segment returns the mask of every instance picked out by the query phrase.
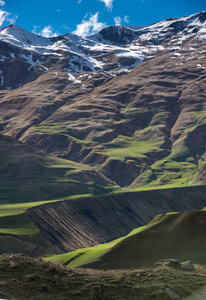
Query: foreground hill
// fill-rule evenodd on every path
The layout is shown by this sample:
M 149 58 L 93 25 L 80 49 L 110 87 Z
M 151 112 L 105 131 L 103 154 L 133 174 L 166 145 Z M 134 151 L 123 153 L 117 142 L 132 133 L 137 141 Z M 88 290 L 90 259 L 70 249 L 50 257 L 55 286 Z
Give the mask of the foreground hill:
M 78 250 L 70 253 L 48 258 L 46 260 L 54 262 L 61 263 L 70 267 L 85 267 L 97 269 L 125 269 L 147 267 L 151 266 L 157 261 L 165 259 L 175 259 L 179 261 L 185 261 L 192 260 L 192 262 L 206 265 L 205 251 L 206 247 L 206 232 L 205 228 L 206 224 L 206 211 L 197 211 L 195 212 L 191 212 L 175 213 L 157 216 L 147 225 L 134 230 L 127 236 L 107 244 L 99 245 L 92 248 Z
M 157 300 L 167 300 L 171 299 L 168 294 L 175 294 L 182 298 L 195 293 L 195 291 L 201 288 L 205 285 L 206 274 L 204 268 L 198 271 L 186 272 L 165 267 L 158 267 L 146 268 L 138 270 L 116 271 L 102 271 L 82 269 L 70 269 L 54 264 L 32 259 L 21 255 L 5 255 L 0 257 L 0 274 L 1 288 L 0 297 L 10 299 L 12 298 L 25 300 L 27 299 L 31 300 L 38 299 L 42 300 L 47 299 L 55 300 L 72 299 L 79 299 L 92 300 L 97 299 L 132 300 L 141 299 L 148 300 L 152 299 Z M 202 296 L 206 295 L 203 290 Z

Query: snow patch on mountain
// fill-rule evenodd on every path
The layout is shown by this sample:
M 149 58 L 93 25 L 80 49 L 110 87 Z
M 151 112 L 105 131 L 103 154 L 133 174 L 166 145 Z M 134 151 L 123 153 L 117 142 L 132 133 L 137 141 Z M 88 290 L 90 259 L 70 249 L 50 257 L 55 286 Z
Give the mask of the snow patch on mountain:
M 132 57 L 138 59 L 141 57 L 144 57 L 143 53 L 141 51 L 137 52 L 139 51 L 133 51 L 129 49 L 125 50 L 121 50 L 118 54 L 117 52 L 116 56 L 127 57 Z
M 66 73 L 67 71 L 68 76 L 68 80 L 71 81 L 76 84 L 81 84 L 81 81 L 75 78 L 72 74 L 68 72 L 70 70 L 65 69 Z
M 4 84 L 4 80 L 3 73 L 0 69 L 1 82 L 1 86 L 5 85 Z
M 30 71 L 32 67 L 34 67 L 36 65 L 41 65 L 42 63 L 42 62 L 38 60 L 34 61 L 33 59 L 33 55 L 32 53 L 28 56 L 27 56 L 24 54 L 20 54 L 20 56 L 18 56 L 24 60 L 24 61 L 30 65 L 30 68 L 29 66 L 28 71 Z

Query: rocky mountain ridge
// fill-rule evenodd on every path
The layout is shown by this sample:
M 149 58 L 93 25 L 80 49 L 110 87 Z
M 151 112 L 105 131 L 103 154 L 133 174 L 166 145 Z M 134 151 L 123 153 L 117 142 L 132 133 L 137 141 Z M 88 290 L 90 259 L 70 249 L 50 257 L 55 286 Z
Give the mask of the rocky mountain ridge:
M 98 33 L 87 37 L 80 37 L 71 33 L 51 38 L 46 38 L 27 31 L 17 25 L 10 25 L 2 28 L 0 32 L 1 56 L 1 88 L 8 89 L 16 88 L 22 85 L 25 79 L 23 75 L 28 75 L 32 68 L 38 67 L 40 74 L 48 71 L 49 68 L 60 60 L 63 60 L 62 65 L 64 71 L 68 73 L 69 81 L 80 84 L 80 80 L 72 78 L 69 74 L 76 73 L 104 72 L 108 76 L 114 76 L 122 72 L 125 72 L 141 63 L 148 55 L 150 59 L 153 53 L 166 49 L 170 49 L 174 51 L 184 48 L 189 48 L 198 47 L 206 38 L 205 28 L 206 12 L 201 12 L 190 16 L 179 18 L 172 18 L 135 30 L 125 26 L 113 26 L 105 28 Z M 26 74 L 21 74 L 16 78 L 16 82 L 9 81 L 5 73 L 4 64 L 20 63 L 24 65 Z

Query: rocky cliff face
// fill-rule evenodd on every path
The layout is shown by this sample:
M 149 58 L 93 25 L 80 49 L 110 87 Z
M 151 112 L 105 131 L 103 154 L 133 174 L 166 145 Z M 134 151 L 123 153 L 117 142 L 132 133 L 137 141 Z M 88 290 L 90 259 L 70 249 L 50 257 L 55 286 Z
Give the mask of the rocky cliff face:
M 181 185 L 192 184 L 205 163 L 205 122 L 206 114 L 205 103 L 206 71 L 205 58 L 206 48 L 205 44 L 206 36 L 206 11 L 187 17 L 169 19 L 137 30 L 122 26 L 107 27 L 95 35 L 83 38 L 71 34 L 49 39 L 32 34 L 15 25 L 11 25 L 2 29 L 0 33 L 0 80 L 1 84 L 0 99 L 0 128 L 2 133 L 16 138 L 49 154 L 89 165 L 124 188 L 132 188 L 140 186 Z

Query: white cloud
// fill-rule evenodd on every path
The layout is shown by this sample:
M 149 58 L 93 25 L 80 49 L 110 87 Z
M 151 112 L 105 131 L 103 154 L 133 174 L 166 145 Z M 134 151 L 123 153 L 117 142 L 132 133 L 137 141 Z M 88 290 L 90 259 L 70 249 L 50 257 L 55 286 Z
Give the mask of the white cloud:
M 122 22 L 121 17 L 118 17 L 118 16 L 114 18 L 115 25 L 118 25 L 116 26 L 121 25 L 121 20 Z
M 42 36 L 49 37 L 57 36 L 57 33 L 53 32 L 53 27 L 52 29 L 51 25 L 49 25 L 43 28 L 41 34 L 42 32 Z
M 68 31 L 71 31 L 71 29 L 68 25 L 63 23 L 61 26 L 61 28 L 62 28 Z
M 51 25 L 47 25 L 49 26 L 45 26 L 42 30 L 40 30 L 40 26 L 35 26 L 34 25 L 33 30 L 32 32 L 39 35 L 46 37 L 53 37 L 58 36 L 58 33 L 53 31 L 53 29 Z
M 104 2 L 107 9 L 107 10 L 112 11 L 113 5 L 113 1 L 115 0 L 100 0 L 98 1 Z
M 89 19 L 90 20 L 85 20 L 87 17 L 87 15 L 85 16 L 83 21 L 79 24 L 78 23 L 77 28 L 73 33 L 80 36 L 85 36 L 93 34 L 98 32 L 102 29 L 106 27 L 106 23 L 98 22 L 99 14 L 99 12 L 95 13 L 97 14 L 92 15 Z
M 0 9 L 0 26 L 2 26 L 4 22 L 7 22 L 11 24 L 11 23 L 15 23 L 16 19 L 17 19 L 17 15 L 8 12 L 3 10 L 4 9 Z M 2 8 L 5 4 L 5 2 L 1 0 L 0 1 L 0 5 Z
M 5 11 L 1 10 L 0 11 L 0 25 L 1 27 L 9 15 L 9 13 Z
M 83 0 L 78 0 L 78 4 L 79 3 Z
M 128 16 L 126 15 L 125 14 L 123 21 L 127 23 L 127 25 L 130 21 Z
M 125 15 L 123 19 L 121 17 L 117 16 L 114 18 L 115 25 L 119 26 L 120 24 L 121 26 L 122 21 L 123 21 L 128 24 L 130 22 L 129 17 Z

